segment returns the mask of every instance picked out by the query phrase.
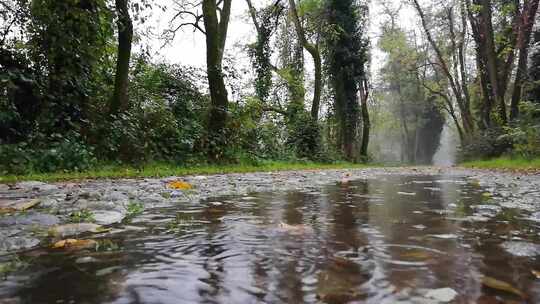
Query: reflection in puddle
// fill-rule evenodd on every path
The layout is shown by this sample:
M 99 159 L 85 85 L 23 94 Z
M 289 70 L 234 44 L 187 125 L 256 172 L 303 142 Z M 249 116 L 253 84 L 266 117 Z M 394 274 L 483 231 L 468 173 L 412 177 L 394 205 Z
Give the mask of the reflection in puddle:
M 540 270 L 539 223 L 527 220 L 528 215 L 494 204 L 477 183 L 431 176 L 398 177 L 351 181 L 307 192 L 255 193 L 241 197 L 217 197 L 202 203 L 149 210 L 121 230 L 104 236 L 112 245 L 99 251 L 40 255 L 30 251 L 31 265 L 0 283 L 0 299 L 10 299 L 15 303 L 241 303 L 338 303 L 353 302 L 378 303 L 432 303 L 449 296 L 456 303 L 480 302 L 485 303 L 501 303 L 505 301 L 540 303 L 540 282 L 533 274 Z M 502 282 L 524 294 L 510 291 L 492 282 Z

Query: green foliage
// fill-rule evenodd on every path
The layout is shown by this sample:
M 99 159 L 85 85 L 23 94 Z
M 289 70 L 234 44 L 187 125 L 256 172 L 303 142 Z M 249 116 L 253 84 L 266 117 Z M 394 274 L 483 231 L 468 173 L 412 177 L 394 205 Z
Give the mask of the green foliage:
M 326 2 L 328 28 L 326 32 L 326 46 L 325 50 L 326 64 L 331 81 L 334 101 L 333 106 L 336 122 L 337 143 L 350 161 L 356 158 L 355 143 L 358 138 L 358 127 L 360 120 L 360 107 L 358 101 L 358 93 L 361 82 L 368 78 L 367 74 L 368 48 L 369 42 L 365 34 L 367 28 L 364 16 L 368 8 L 359 6 L 355 0 L 331 0 Z
M 31 139 L 30 143 L 24 142 L 8 145 L 0 145 L 0 171 L 4 174 L 10 173 L 21 174 L 32 172 L 82 171 L 93 167 L 97 164 L 97 160 L 95 156 L 92 148 L 87 145 L 77 133 L 72 132 L 64 137 L 59 134 L 54 134 L 47 140 L 38 137 Z
M 513 142 L 506 132 L 506 131 L 500 128 L 492 128 L 492 129 L 477 133 L 463 145 L 460 147 L 459 156 L 462 161 L 468 161 L 478 159 L 483 159 L 499 157 L 505 153 L 509 152 Z
M 504 157 L 493 158 L 488 160 L 484 160 L 468 161 L 461 164 L 462 166 L 467 167 L 473 168 L 492 169 L 512 169 L 517 170 L 540 169 L 540 158 L 527 159 L 518 157 L 514 157 L 502 156 Z
M 298 13 L 300 16 L 304 16 L 308 14 L 315 14 L 319 12 L 323 9 L 325 1 L 321 0 L 303 0 L 299 2 L 298 9 Z
M 73 223 L 90 223 L 95 222 L 94 214 L 93 214 L 91 210 L 85 209 L 81 209 L 83 210 L 76 211 L 70 214 L 70 221 Z
M 133 178 L 157 178 L 164 177 L 209 174 L 240 173 L 297 170 L 310 170 L 364 168 L 366 165 L 353 164 L 346 162 L 333 161 L 324 163 L 320 162 L 301 161 L 293 158 L 291 160 L 281 161 L 264 160 L 255 165 L 243 163 L 235 164 L 206 164 L 202 163 L 181 165 L 153 163 L 135 167 L 127 165 L 102 165 L 83 172 L 34 173 L 23 175 L 16 175 L 0 176 L 0 183 L 9 183 L 27 180 L 52 182 L 57 181 L 92 179 Z
M 532 102 L 522 102 L 520 105 L 520 118 L 512 124 L 503 128 L 494 128 L 487 130 L 475 135 L 468 143 L 461 148 L 461 157 L 463 161 L 469 161 L 479 159 L 483 159 L 496 158 L 506 154 L 521 159 L 534 159 L 540 156 L 540 106 Z
M 8 275 L 16 271 L 21 270 L 29 266 L 30 264 L 29 262 L 22 259 L 19 256 L 15 255 L 12 257 L 7 261 L 0 262 L 0 278 L 4 280 L 7 280 Z
M 283 11 L 283 7 L 280 5 L 270 5 L 257 13 L 259 27 L 257 34 L 257 42 L 248 46 L 248 53 L 251 58 L 253 67 L 255 68 L 257 76 L 255 80 L 255 88 L 256 94 L 260 100 L 264 102 L 268 98 L 272 82 L 272 69 L 270 59 L 272 52 L 270 45 L 270 40 L 275 24 Z
M 4 175 L 7 174 L 25 174 L 31 172 L 31 155 L 28 151 L 27 143 L 21 143 L 19 144 L 8 144 L 0 145 L 0 174 Z
M 127 214 L 125 220 L 126 222 L 130 222 L 133 218 L 143 213 L 145 208 L 144 209 L 144 205 L 142 202 L 138 202 L 130 201 L 126 207 Z
M 77 130 L 85 118 L 84 105 L 88 100 L 88 96 L 92 95 L 96 66 L 100 59 L 105 45 L 112 36 L 110 15 L 103 0 L 62 1 L 46 0 L 33 0 L 30 8 L 32 17 L 28 29 L 30 37 L 31 57 L 40 69 L 40 83 L 45 103 L 40 119 L 43 131 L 47 132 L 56 132 L 66 130 Z
M 164 104 L 151 104 L 146 108 L 132 108 L 125 112 L 112 117 L 111 119 L 98 126 L 93 130 L 97 140 L 96 145 L 96 149 L 103 158 L 110 160 L 118 159 L 122 161 L 131 163 L 158 160 L 168 160 L 173 161 L 180 160 L 187 153 L 191 151 L 193 144 L 193 139 L 183 137 L 184 130 L 171 111 Z
M 298 157 L 313 160 L 317 160 L 321 149 L 320 145 L 321 141 L 321 129 L 318 122 L 314 121 L 308 113 L 304 111 L 302 111 L 289 118 L 289 122 L 287 124 L 287 131 L 288 131 L 286 144 L 293 148 L 297 156 Z
M 520 105 L 520 117 L 516 124 L 506 128 L 506 138 L 513 143 L 513 155 L 527 159 L 531 159 L 540 156 L 540 105 L 530 102 L 522 102 Z
M 446 119 L 442 112 L 444 102 L 440 96 L 431 91 L 445 91 L 444 86 L 449 86 L 434 75 L 426 75 L 417 67 L 427 65 L 429 59 L 426 53 L 420 51 L 416 45 L 414 38 L 409 36 L 403 29 L 392 23 L 383 25 L 383 34 L 379 42 L 379 46 L 387 55 L 387 59 L 381 71 L 381 75 L 387 86 L 387 90 L 378 96 L 383 112 L 388 112 L 385 117 L 381 117 L 384 121 L 377 123 L 375 132 L 380 133 L 381 149 L 387 150 L 388 157 L 409 163 L 416 163 L 429 164 L 438 147 L 443 126 Z M 397 148 L 388 143 L 392 140 L 399 141 L 399 154 L 394 152 Z M 432 90 L 428 90 L 423 87 L 428 86 Z M 381 146 L 389 144 L 390 148 Z

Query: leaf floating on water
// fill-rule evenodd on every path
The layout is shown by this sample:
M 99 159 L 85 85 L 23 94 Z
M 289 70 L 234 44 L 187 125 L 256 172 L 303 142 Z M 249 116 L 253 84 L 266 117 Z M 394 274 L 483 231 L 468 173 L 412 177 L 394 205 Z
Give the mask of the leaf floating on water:
M 357 300 L 362 296 L 358 293 L 353 291 L 347 291 L 345 292 L 341 292 L 323 293 L 319 293 L 316 295 L 317 299 L 324 303 L 333 304 L 348 303 Z
M 443 239 L 457 239 L 458 237 L 457 235 L 453 234 L 433 234 L 428 236 L 432 238 Z
M 427 292 L 426 297 L 429 298 L 434 299 L 440 302 L 449 302 L 455 299 L 455 298 L 458 294 L 456 291 L 451 288 L 446 287 L 446 288 L 433 289 Z
M 95 275 L 99 277 L 100 276 L 105 276 L 111 274 L 116 271 L 122 269 L 120 266 L 113 266 L 111 267 L 110 267 L 98 270 L 99 271 L 96 271 Z
M 510 284 L 491 277 L 485 276 L 483 277 L 482 278 L 482 284 L 487 287 L 514 294 L 519 296 L 522 298 L 526 298 L 526 295 L 521 291 L 511 285 Z
M 281 222 L 278 226 L 280 229 L 286 232 L 293 234 L 303 234 L 307 232 L 311 232 L 312 230 L 312 228 L 308 226 L 300 224 L 298 225 L 291 225 Z
M 432 256 L 432 255 L 424 251 L 412 251 L 410 252 L 404 253 L 404 254 L 400 256 L 403 258 L 412 259 L 425 260 L 433 257 Z
M 397 192 L 397 194 L 402 195 L 410 196 L 414 196 L 417 194 L 413 192 Z
M 193 189 L 193 186 L 190 184 L 186 182 L 182 181 L 171 181 L 173 182 L 169 182 L 167 186 L 172 189 L 179 190 L 188 190 Z
M 64 238 L 65 237 L 76 235 L 84 233 L 101 233 L 106 232 L 111 230 L 96 224 L 88 223 L 78 223 L 76 224 L 68 224 L 56 226 L 52 227 L 49 231 L 50 235 Z
M 480 181 L 477 179 L 472 179 L 468 182 L 472 185 L 477 186 L 479 187 L 480 185 Z
M 96 248 L 97 244 L 97 242 L 93 240 L 88 240 L 68 239 L 64 239 L 53 244 L 51 248 L 58 249 L 62 249 L 79 250 L 92 248 Z
M 28 200 L 17 201 L 4 207 L 0 207 L 0 214 L 3 213 L 7 213 L 19 211 L 25 211 L 39 204 L 42 201 L 39 199 L 33 199 L 26 201 Z

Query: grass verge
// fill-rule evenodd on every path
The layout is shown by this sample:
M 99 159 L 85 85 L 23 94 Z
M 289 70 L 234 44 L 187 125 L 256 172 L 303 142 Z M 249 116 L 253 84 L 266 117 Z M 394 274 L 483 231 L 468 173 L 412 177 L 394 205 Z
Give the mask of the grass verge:
M 102 179 L 139 178 L 153 178 L 173 176 L 198 175 L 232 173 L 242 173 L 272 171 L 301 170 L 308 170 L 364 168 L 369 166 L 364 164 L 354 164 L 344 162 L 329 164 L 310 162 L 297 163 L 283 162 L 266 162 L 256 165 L 234 164 L 236 165 L 200 165 L 188 167 L 184 166 L 178 166 L 167 164 L 151 164 L 138 168 L 127 166 L 112 165 L 102 166 L 98 168 L 82 172 L 35 173 L 24 175 L 16 175 L 0 176 L 0 183 L 8 183 L 31 180 L 36 181 L 51 182 L 71 180 Z M 375 165 L 368 165 L 372 167 Z
M 540 170 L 540 158 L 529 159 L 512 157 L 508 157 L 504 156 L 506 157 L 502 157 L 486 160 L 469 161 L 461 164 L 461 166 L 470 168 L 489 169 L 503 169 L 523 171 L 527 171 L 534 170 L 532 171 Z

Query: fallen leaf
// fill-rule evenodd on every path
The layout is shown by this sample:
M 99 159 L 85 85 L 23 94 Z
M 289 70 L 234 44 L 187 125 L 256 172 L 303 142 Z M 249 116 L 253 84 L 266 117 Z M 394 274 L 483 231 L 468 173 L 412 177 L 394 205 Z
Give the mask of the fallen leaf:
M 508 292 L 519 296 L 522 298 L 526 298 L 526 295 L 521 291 L 511 285 L 510 284 L 491 277 L 485 276 L 483 277 L 482 278 L 482 284 L 485 286 L 490 288 Z
M 54 226 L 49 229 L 49 234 L 53 236 L 64 238 L 67 237 L 81 234 L 86 233 L 100 233 L 110 231 L 110 229 L 105 228 L 99 225 L 90 223 L 78 223 L 74 224 L 69 224 Z
M 52 248 L 57 249 L 58 249 L 81 250 L 91 248 L 95 248 L 97 244 L 97 242 L 93 240 L 88 240 L 68 239 L 64 239 L 53 244 Z
M 440 302 L 449 302 L 455 299 L 455 298 L 458 294 L 454 289 L 446 287 L 446 288 L 433 289 L 427 292 L 426 297 L 434 299 Z
M 358 298 L 360 296 L 354 292 L 344 292 L 342 293 L 334 293 L 322 294 L 324 293 L 317 294 L 317 298 L 323 302 L 325 303 L 332 304 L 344 303 L 348 303 Z
M 540 271 L 535 270 L 531 270 L 531 273 L 538 279 L 540 279 Z
M 216 208 L 209 208 L 205 210 L 207 211 L 206 212 L 214 214 L 221 213 L 225 213 L 226 211 L 222 209 Z
M 416 259 L 423 260 L 428 259 L 432 257 L 429 253 L 422 251 L 413 251 L 411 252 L 407 252 L 400 256 L 403 258 L 412 259 Z
M 312 230 L 312 228 L 308 226 L 300 224 L 298 225 L 290 225 L 282 222 L 278 225 L 279 229 L 292 234 L 303 234 L 307 232 L 311 232 Z
M 415 196 L 416 194 L 417 193 L 409 192 L 403 192 L 399 191 L 401 192 L 397 192 L 397 194 L 402 195 L 411 196 Z
M 348 184 L 350 181 L 346 178 L 342 178 L 340 182 L 342 184 Z
M 173 181 L 168 183 L 168 188 L 174 189 L 177 190 L 189 190 L 193 188 L 194 187 L 190 184 L 186 182 L 182 181 Z
M 42 201 L 39 199 L 32 199 L 30 200 L 25 200 L 17 201 L 4 207 L 0 207 L 0 213 L 7 213 L 19 211 L 24 211 L 29 209 L 39 204 Z
M 339 267 L 344 268 L 350 269 L 352 267 L 357 267 L 358 265 L 354 262 L 348 259 L 341 257 L 332 257 L 331 260 L 334 264 L 334 265 Z

